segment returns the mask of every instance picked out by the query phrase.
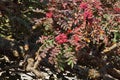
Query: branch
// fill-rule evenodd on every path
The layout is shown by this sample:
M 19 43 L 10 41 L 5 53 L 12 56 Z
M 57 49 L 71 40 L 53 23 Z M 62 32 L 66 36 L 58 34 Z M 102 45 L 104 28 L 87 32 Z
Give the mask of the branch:
M 27 63 L 28 61 L 28 64 L 26 68 L 27 71 L 31 71 L 32 72 L 38 77 L 44 79 L 44 75 L 38 70 L 36 68 L 38 67 L 40 60 L 37 60 L 35 63 L 33 58 L 28 58 Z
M 118 70 L 114 68 L 107 68 L 107 72 L 112 76 L 118 79 L 120 79 L 120 70 Z
M 116 43 L 109 47 L 105 47 L 107 48 L 103 50 L 102 53 L 106 53 L 116 48 L 116 47 L 120 47 L 120 42 L 118 43 Z
M 0 61 L 5 60 L 6 62 L 10 62 L 9 58 L 7 56 L 3 56 L 5 57 L 0 58 Z

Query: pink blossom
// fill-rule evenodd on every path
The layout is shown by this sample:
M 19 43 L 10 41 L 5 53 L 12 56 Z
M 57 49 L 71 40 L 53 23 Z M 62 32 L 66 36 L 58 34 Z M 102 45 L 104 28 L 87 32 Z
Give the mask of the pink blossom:
M 74 35 L 73 37 L 76 43 L 77 42 L 80 40 L 78 35 Z
M 86 10 L 83 15 L 84 16 L 84 20 L 91 20 L 93 18 L 93 14 L 91 10 Z
M 118 14 L 120 13 L 120 8 L 116 7 L 114 9 L 115 13 L 119 13 Z
M 63 33 L 61 34 L 59 34 L 59 35 L 55 37 L 55 39 L 59 45 L 60 44 L 67 42 L 67 35 Z
M 46 13 L 46 16 L 47 18 L 51 18 L 53 15 L 54 14 L 50 11 L 51 12 Z
M 81 10 L 82 9 L 84 9 L 88 8 L 88 6 L 86 2 L 82 2 L 80 5 Z

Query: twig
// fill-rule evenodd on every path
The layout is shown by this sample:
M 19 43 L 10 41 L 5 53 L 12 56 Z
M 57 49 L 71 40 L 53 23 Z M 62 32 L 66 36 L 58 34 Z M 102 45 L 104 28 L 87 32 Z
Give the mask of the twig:
M 112 76 L 118 79 L 120 79 L 120 71 L 114 68 L 107 68 L 107 72 Z
M 120 47 L 120 42 L 118 43 L 116 43 L 109 47 L 108 47 L 102 51 L 102 53 L 106 53 L 116 48 L 116 47 Z
M 5 57 L 0 58 L 0 60 L 5 60 L 6 62 L 10 62 L 9 58 L 7 56 L 3 56 Z

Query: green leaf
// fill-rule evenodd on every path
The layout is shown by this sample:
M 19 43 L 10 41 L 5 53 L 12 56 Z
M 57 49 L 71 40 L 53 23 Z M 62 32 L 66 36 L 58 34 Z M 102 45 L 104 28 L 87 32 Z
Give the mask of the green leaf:
M 72 69 L 74 65 L 74 64 L 73 60 L 70 60 L 67 64 L 71 66 Z
M 71 68 L 73 68 L 74 67 L 74 63 L 72 62 L 71 64 Z
M 60 70 L 64 71 L 64 68 L 60 66 L 60 68 L 59 66 Z
M 71 65 L 72 64 L 72 60 L 71 60 L 66 64 Z
M 120 32 L 114 32 L 114 35 L 113 42 L 115 42 L 119 41 L 120 37 Z

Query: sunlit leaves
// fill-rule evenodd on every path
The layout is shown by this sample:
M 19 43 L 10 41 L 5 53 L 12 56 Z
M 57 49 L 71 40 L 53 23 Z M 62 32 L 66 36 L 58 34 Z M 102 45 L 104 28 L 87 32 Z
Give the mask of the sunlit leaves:
M 56 69 L 64 71 L 64 68 L 67 66 L 71 66 L 72 69 L 76 63 L 77 65 L 77 60 L 79 60 L 78 55 L 88 54 L 84 57 L 91 56 L 93 57 L 95 56 L 100 57 L 101 55 L 102 57 L 101 52 L 104 52 L 104 49 L 114 43 L 120 42 L 119 41 L 119 16 L 113 13 L 111 9 L 112 9 L 114 4 L 110 2 L 101 0 L 95 0 L 89 1 L 91 0 L 79 1 L 75 0 L 73 1 L 67 1 L 55 2 L 46 2 L 50 4 L 46 6 L 44 12 L 44 20 L 43 18 L 39 19 L 41 29 L 43 30 L 43 35 L 47 36 L 48 38 L 44 40 L 45 39 L 42 39 L 41 46 L 41 52 L 44 57 L 48 56 L 49 57 L 48 59 L 51 64 L 54 64 Z M 117 32 L 111 32 L 115 30 L 117 30 Z M 52 40 L 51 44 L 49 42 Z M 103 2 L 107 2 L 108 3 L 103 3 Z M 50 44 L 54 45 L 55 46 L 50 46 L 52 45 Z M 48 53 L 49 55 L 49 56 L 47 55 Z M 86 59 L 84 58 L 84 59 L 82 58 L 84 60 Z M 80 52 L 79 54 L 77 53 Z

